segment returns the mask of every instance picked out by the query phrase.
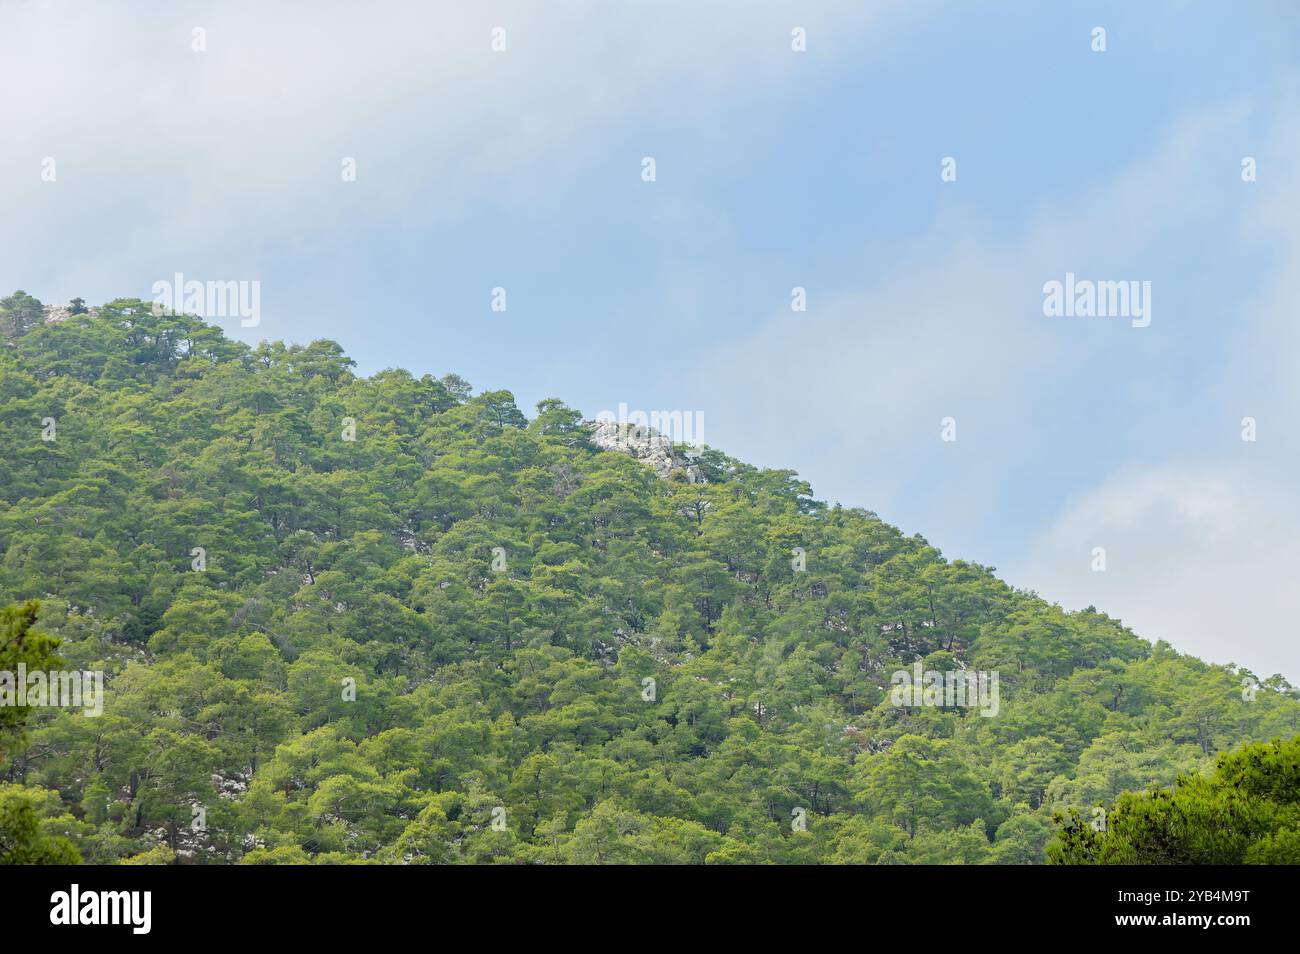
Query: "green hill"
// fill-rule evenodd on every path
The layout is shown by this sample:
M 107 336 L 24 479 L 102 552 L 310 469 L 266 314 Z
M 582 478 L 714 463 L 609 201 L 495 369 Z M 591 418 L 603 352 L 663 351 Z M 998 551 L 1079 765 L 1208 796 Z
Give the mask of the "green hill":
M 1212 765 L 1216 754 L 1247 741 L 1296 734 L 1300 702 L 1286 681 L 1205 663 L 1143 640 L 1101 611 L 1066 612 L 859 510 L 823 505 L 793 471 L 757 469 L 711 449 L 696 458 L 702 482 L 676 471 L 665 480 L 628 455 L 595 447 L 578 411 L 548 399 L 529 421 L 504 390 L 473 395 L 464 380 L 389 370 L 361 379 L 336 343 L 242 345 L 195 318 L 153 315 L 147 302 L 123 300 L 57 321 L 9 320 L 0 368 L 0 604 L 40 599 L 36 630 L 57 639 L 65 668 L 105 672 L 103 715 L 36 706 L 0 742 L 0 817 L 36 819 L 45 836 L 69 838 L 85 861 L 302 862 L 1043 862 L 1056 810 L 1090 807 Z M 997 673 L 996 711 L 925 698 L 898 700 L 890 681 L 919 662 L 923 671 Z

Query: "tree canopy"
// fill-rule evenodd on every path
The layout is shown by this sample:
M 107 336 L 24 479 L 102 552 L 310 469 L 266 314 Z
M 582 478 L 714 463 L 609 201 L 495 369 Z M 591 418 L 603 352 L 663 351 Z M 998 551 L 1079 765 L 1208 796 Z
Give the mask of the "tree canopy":
M 1235 752 L 1219 754 L 1213 773 L 1183 775 L 1172 788 L 1122 793 L 1108 812 L 1097 816 L 1101 823 L 1082 817 L 1074 808 L 1064 814 L 1062 830 L 1048 848 L 1049 861 L 1056 864 L 1181 865 L 1300 864 L 1300 736 L 1289 740 L 1247 744 Z
M 285 863 L 1032 863 L 1046 861 L 1054 813 L 1114 803 L 1112 834 L 1141 814 L 1122 793 L 1204 772 L 1225 749 L 1297 733 L 1300 705 L 1291 685 L 1154 646 L 1097 609 L 1067 612 L 858 509 L 822 504 L 792 470 L 761 470 L 708 448 L 695 459 L 705 482 L 661 478 L 627 455 L 592 447 L 578 411 L 548 398 L 529 421 L 506 390 L 475 394 L 464 379 L 391 369 L 361 378 L 336 342 L 241 344 L 192 316 L 153 314 L 148 302 L 124 299 L 50 323 L 15 319 L 11 296 L 0 368 L 0 593 L 6 637 L 37 664 L 105 672 L 103 715 L 46 706 L 0 719 L 0 856 L 21 861 L 76 855 L 88 862 Z M 996 717 L 958 706 L 894 704 L 890 675 L 920 662 L 927 671 L 998 671 L 1001 697 Z M 1223 808 L 1256 813 L 1241 859 L 1282 858 L 1295 847 L 1263 802 Z M 1107 853 L 1076 828 L 1059 857 Z M 1143 842 L 1136 829 L 1104 845 Z

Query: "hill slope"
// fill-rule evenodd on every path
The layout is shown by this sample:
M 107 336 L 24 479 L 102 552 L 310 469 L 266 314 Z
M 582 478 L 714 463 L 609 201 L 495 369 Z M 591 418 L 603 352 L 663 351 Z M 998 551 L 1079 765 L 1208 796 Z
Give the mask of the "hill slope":
M 1054 808 L 1087 806 L 1206 765 L 1225 747 L 1296 732 L 1300 702 L 1280 677 L 1243 693 L 1245 674 L 1150 645 L 1099 611 L 1067 613 L 858 510 L 821 505 L 793 472 L 758 470 L 710 449 L 694 460 L 706 482 L 661 478 L 629 456 L 593 447 L 579 413 L 552 399 L 529 422 L 506 391 L 471 395 L 465 381 L 389 371 L 359 379 L 335 343 L 240 345 L 193 317 L 153 317 L 147 303 L 125 300 L 12 333 L 0 359 L 0 603 L 41 598 L 40 630 L 59 638 L 67 665 L 108 674 L 103 716 L 32 708 L 25 740 L 10 747 L 0 775 L 35 806 L 48 830 L 69 835 L 86 860 L 284 861 L 1041 862 Z M 893 704 L 890 677 L 920 661 L 924 670 L 994 670 L 999 676 L 997 715 L 966 707 Z

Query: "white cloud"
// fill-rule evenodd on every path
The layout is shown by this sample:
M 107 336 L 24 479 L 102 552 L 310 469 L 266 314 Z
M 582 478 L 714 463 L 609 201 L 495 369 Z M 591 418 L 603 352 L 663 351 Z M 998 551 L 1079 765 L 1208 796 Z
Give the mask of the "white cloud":
M 1180 650 L 1300 679 L 1300 589 L 1293 577 L 1300 551 L 1300 500 L 1294 493 L 1297 452 L 1285 445 L 1299 410 L 1300 335 L 1294 317 L 1300 271 L 1300 202 L 1276 189 L 1240 193 L 1231 149 L 1247 108 L 1235 103 L 1173 126 L 1160 150 L 1099 192 L 1040 210 L 1019 239 L 998 245 L 948 242 L 942 229 L 885 277 L 855 287 L 811 288 L 808 315 L 778 308 L 730 353 L 725 366 L 700 364 L 694 375 L 709 382 L 710 443 L 769 466 L 797 465 L 821 496 L 866 505 L 959 556 L 1002 564 L 1002 577 L 1073 609 L 1092 604 L 1123 619 L 1145 638 L 1165 638 Z M 1170 288 L 1156 283 L 1154 326 L 1141 330 L 1048 320 L 1041 315 L 1041 283 L 1071 270 L 1100 277 L 1149 277 L 1134 270 L 1167 255 L 1185 234 L 1198 234 L 1227 252 L 1241 228 L 1266 237 L 1278 259 L 1273 282 L 1256 296 L 1241 288 L 1241 313 L 1223 317 L 1242 329 L 1217 394 L 1217 417 L 1202 427 L 1177 406 L 1142 404 L 1183 386 L 1179 355 L 1197 322 L 1213 320 L 1194 299 L 1175 310 Z M 1067 486 L 1100 465 L 1100 478 L 1089 490 L 1037 517 L 1027 508 L 1042 486 Z M 1294 153 L 1291 109 L 1282 109 L 1278 141 L 1260 147 L 1277 165 Z M 989 523 L 996 500 L 1028 525 L 1010 533 Z M 1238 421 L 1256 414 L 1270 439 L 1241 443 Z M 939 419 L 948 414 L 958 419 L 958 443 L 941 444 Z M 1105 574 L 1090 570 L 1091 548 L 1105 545 L 1111 567 Z M 1098 428 L 1112 430 L 1099 440 L 1100 462 L 1089 453 Z M 1111 466 L 1118 448 L 1131 454 L 1126 467 Z M 1002 551 L 980 550 L 980 544 L 1000 536 Z M 1257 371 L 1268 364 L 1277 372 L 1262 386 Z
M 1040 212 L 1019 238 L 1004 244 L 953 239 L 952 223 L 941 223 L 882 278 L 860 284 L 807 282 L 810 306 L 805 315 L 777 306 L 751 335 L 731 345 L 724 368 L 710 358 L 695 369 L 695 379 L 709 383 L 701 400 L 715 422 L 710 441 L 740 456 L 773 465 L 794 460 L 822 494 L 849 502 L 867 502 L 887 517 L 919 481 L 935 485 L 927 520 L 908 528 L 960 539 L 962 525 L 978 526 L 983 486 L 1022 479 L 1019 470 L 1050 447 L 1082 390 L 1069 391 L 1069 382 L 1108 375 L 1111 356 L 1143 347 L 1143 337 L 1169 333 L 1155 289 L 1156 328 L 1132 329 L 1125 320 L 1110 328 L 1042 316 L 1042 284 L 1071 270 L 1100 277 L 1138 277 L 1152 248 L 1194 217 L 1208 161 L 1204 145 L 1241 118 L 1240 108 L 1207 111 L 1173 127 L 1161 149 L 1104 189 Z M 949 415 L 958 421 L 958 443 L 940 444 L 940 419 Z M 861 273 L 870 275 L 880 264 L 864 260 Z
M 1041 536 L 1016 572 L 1022 582 L 1074 609 L 1091 604 L 1119 618 L 1148 639 L 1164 638 L 1180 650 L 1217 662 L 1237 662 L 1265 676 L 1279 671 L 1293 680 L 1300 674 L 1300 586 L 1295 585 L 1294 569 L 1300 559 L 1300 512 L 1292 488 L 1255 475 L 1250 464 L 1183 462 L 1121 472 L 1070 504 Z M 1092 548 L 1105 547 L 1107 564 L 1105 572 L 1092 571 Z
M 1121 469 L 1064 507 L 1008 575 L 1073 609 L 1090 603 L 1121 618 L 1147 638 L 1165 638 L 1177 648 L 1219 662 L 1235 661 L 1263 675 L 1279 672 L 1300 683 L 1300 592 L 1295 569 L 1300 558 L 1300 444 L 1294 423 L 1300 418 L 1300 386 L 1294 369 L 1300 365 L 1300 336 L 1294 314 L 1300 287 L 1300 186 L 1283 171 L 1300 145 L 1300 113 L 1293 90 L 1281 93 L 1273 134 L 1255 150 L 1271 174 L 1257 183 L 1245 185 L 1239 229 L 1223 228 L 1231 241 L 1262 242 L 1273 265 L 1260 288 L 1241 287 L 1234 312 L 1222 318 L 1235 332 L 1227 337 L 1223 367 L 1212 387 L 1211 431 L 1221 436 L 1186 448 L 1182 454 L 1161 462 Z M 1088 561 L 1092 546 L 1107 547 L 1108 572 L 1092 573 Z M 1256 442 L 1241 441 L 1241 419 L 1255 418 Z
M 152 281 L 177 269 L 226 277 L 254 277 L 286 261 L 347 268 L 348 247 L 368 230 L 448 230 L 484 195 L 524 202 L 539 200 L 594 159 L 620 124 L 658 116 L 706 116 L 727 97 L 797 67 L 788 45 L 793 13 L 782 4 L 697 4 L 682 0 L 641 5 L 598 2 L 411 3 L 178 3 L 146 8 L 130 3 L 0 5 L 0 120 L 6 143 L 0 154 L 0 205 L 9 224 L 0 237 L 1 280 L 52 299 L 78 293 L 90 299 L 146 292 Z M 895 5 L 830 0 L 799 9 L 825 63 Z M 357 158 L 358 182 L 345 188 L 338 173 L 343 156 Z M 58 183 L 40 182 L 40 161 L 48 155 L 58 161 Z M 491 51 L 491 29 L 506 28 L 506 52 Z M 206 53 L 191 49 L 193 28 L 206 29 Z M 640 154 L 628 157 L 629 178 L 635 176 Z

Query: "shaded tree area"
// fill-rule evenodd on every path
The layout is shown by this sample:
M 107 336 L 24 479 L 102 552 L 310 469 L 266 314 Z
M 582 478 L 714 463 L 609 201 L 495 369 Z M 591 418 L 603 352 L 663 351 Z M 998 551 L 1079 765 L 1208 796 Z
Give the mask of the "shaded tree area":
M 1300 740 L 1299 736 L 1284 742 L 1252 743 L 1218 757 L 1212 773 L 1182 775 L 1172 788 L 1123 793 L 1097 823 L 1073 809 L 1059 817 L 1060 832 L 1047 851 L 1052 864 L 1119 865 L 1183 865 L 1300 864 Z

